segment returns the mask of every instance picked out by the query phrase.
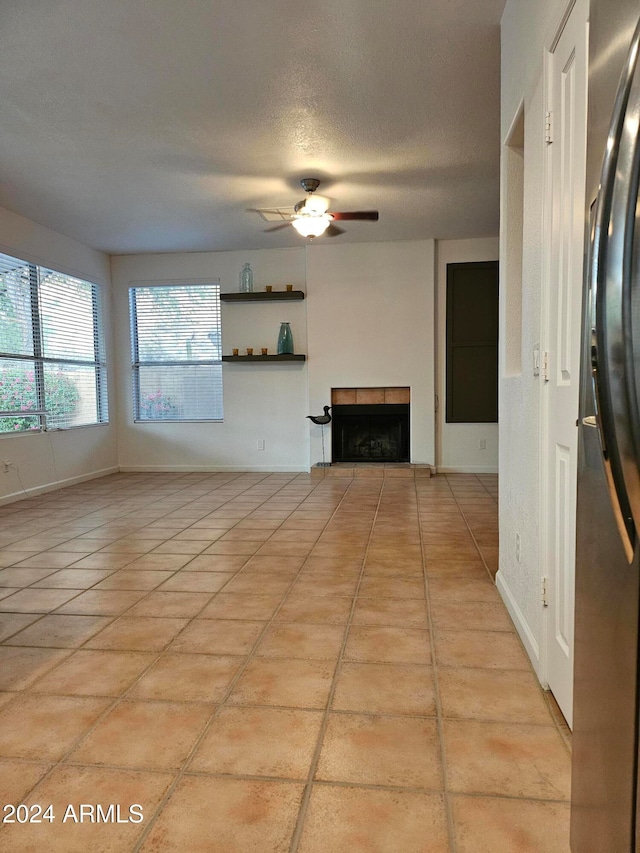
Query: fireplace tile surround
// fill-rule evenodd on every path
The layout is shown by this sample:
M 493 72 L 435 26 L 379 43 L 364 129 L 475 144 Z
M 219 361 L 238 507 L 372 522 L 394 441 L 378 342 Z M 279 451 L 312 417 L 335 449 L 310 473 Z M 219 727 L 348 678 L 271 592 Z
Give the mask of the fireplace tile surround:
M 313 479 L 330 478 L 398 479 L 425 477 L 430 478 L 432 474 L 431 466 L 427 464 L 411 463 L 335 463 L 328 467 L 313 467 L 310 472 Z
M 388 404 L 410 404 L 410 387 L 368 387 L 364 388 L 331 388 L 331 405 L 365 405 Z
M 352 407 L 356 406 L 382 408 L 386 405 L 393 409 L 398 409 L 405 405 L 409 409 L 411 392 L 409 386 L 381 386 L 379 387 L 345 387 L 331 389 L 331 405 L 337 407 L 333 417 L 345 406 L 345 411 L 353 411 Z M 330 468 L 313 469 L 314 476 L 348 477 L 398 477 L 431 476 L 430 465 L 414 464 L 407 462 L 380 462 L 364 460 L 359 462 L 343 462 L 334 460 Z

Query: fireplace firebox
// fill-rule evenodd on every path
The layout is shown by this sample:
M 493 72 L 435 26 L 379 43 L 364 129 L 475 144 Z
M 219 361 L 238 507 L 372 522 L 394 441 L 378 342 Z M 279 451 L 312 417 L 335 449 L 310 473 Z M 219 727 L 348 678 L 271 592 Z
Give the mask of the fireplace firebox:
M 409 462 L 409 404 L 372 404 L 370 405 L 334 405 L 332 409 L 332 461 L 337 462 Z

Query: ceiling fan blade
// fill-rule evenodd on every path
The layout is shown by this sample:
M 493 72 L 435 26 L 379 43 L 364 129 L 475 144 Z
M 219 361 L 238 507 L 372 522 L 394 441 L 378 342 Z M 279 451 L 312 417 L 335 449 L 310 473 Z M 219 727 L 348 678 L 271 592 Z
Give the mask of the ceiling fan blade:
M 280 230 L 291 225 L 291 222 L 284 222 L 286 223 L 279 224 L 275 226 L 270 228 L 264 229 L 263 230 L 264 233 L 268 233 Z
M 338 236 L 343 233 L 345 233 L 345 230 L 333 224 L 328 226 L 325 232 L 326 236 L 333 237 Z
M 356 212 L 330 212 L 334 220 L 359 220 L 378 221 L 379 217 L 378 211 L 358 211 Z

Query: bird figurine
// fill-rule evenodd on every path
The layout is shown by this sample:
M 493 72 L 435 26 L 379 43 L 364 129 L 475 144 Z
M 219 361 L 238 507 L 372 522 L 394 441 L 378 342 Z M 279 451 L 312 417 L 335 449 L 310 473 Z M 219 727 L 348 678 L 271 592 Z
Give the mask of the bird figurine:
M 323 406 L 324 414 L 319 416 L 306 416 L 313 423 L 321 427 L 322 449 L 322 463 L 318 463 L 319 466 L 324 467 L 329 467 L 332 463 L 325 463 L 325 456 L 324 433 L 324 426 L 330 423 L 332 419 L 331 415 L 329 413 L 331 406 Z
M 309 419 L 315 424 L 323 426 L 331 422 L 332 418 L 330 414 L 329 415 L 330 406 L 324 406 L 324 415 L 318 416 L 305 416 Z

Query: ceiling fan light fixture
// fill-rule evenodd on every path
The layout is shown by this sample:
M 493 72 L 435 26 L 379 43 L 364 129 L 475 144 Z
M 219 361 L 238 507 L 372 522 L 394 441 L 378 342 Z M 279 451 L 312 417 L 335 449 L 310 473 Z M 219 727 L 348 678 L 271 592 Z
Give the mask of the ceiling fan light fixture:
M 330 200 L 325 197 L 312 194 L 305 200 L 303 209 L 304 213 L 315 215 L 318 215 L 326 213 L 329 207 Z
M 292 221 L 292 225 L 301 236 L 313 238 L 322 235 L 331 223 L 332 217 L 325 212 L 322 213 L 309 215 L 307 214 L 297 217 Z
M 314 194 L 321 182 L 317 179 L 305 178 L 299 182 L 309 196 L 295 204 L 293 215 L 283 216 L 284 222 L 271 228 L 265 230 L 270 232 L 282 229 L 292 225 L 301 236 L 311 238 L 320 236 L 326 232 L 328 237 L 337 237 L 345 231 L 335 224 L 333 220 L 357 220 L 375 222 L 380 218 L 377 210 L 342 212 L 328 210 L 330 199 Z M 265 219 L 265 214 L 274 212 L 270 210 L 258 211 Z M 280 215 L 281 210 L 274 211 Z

